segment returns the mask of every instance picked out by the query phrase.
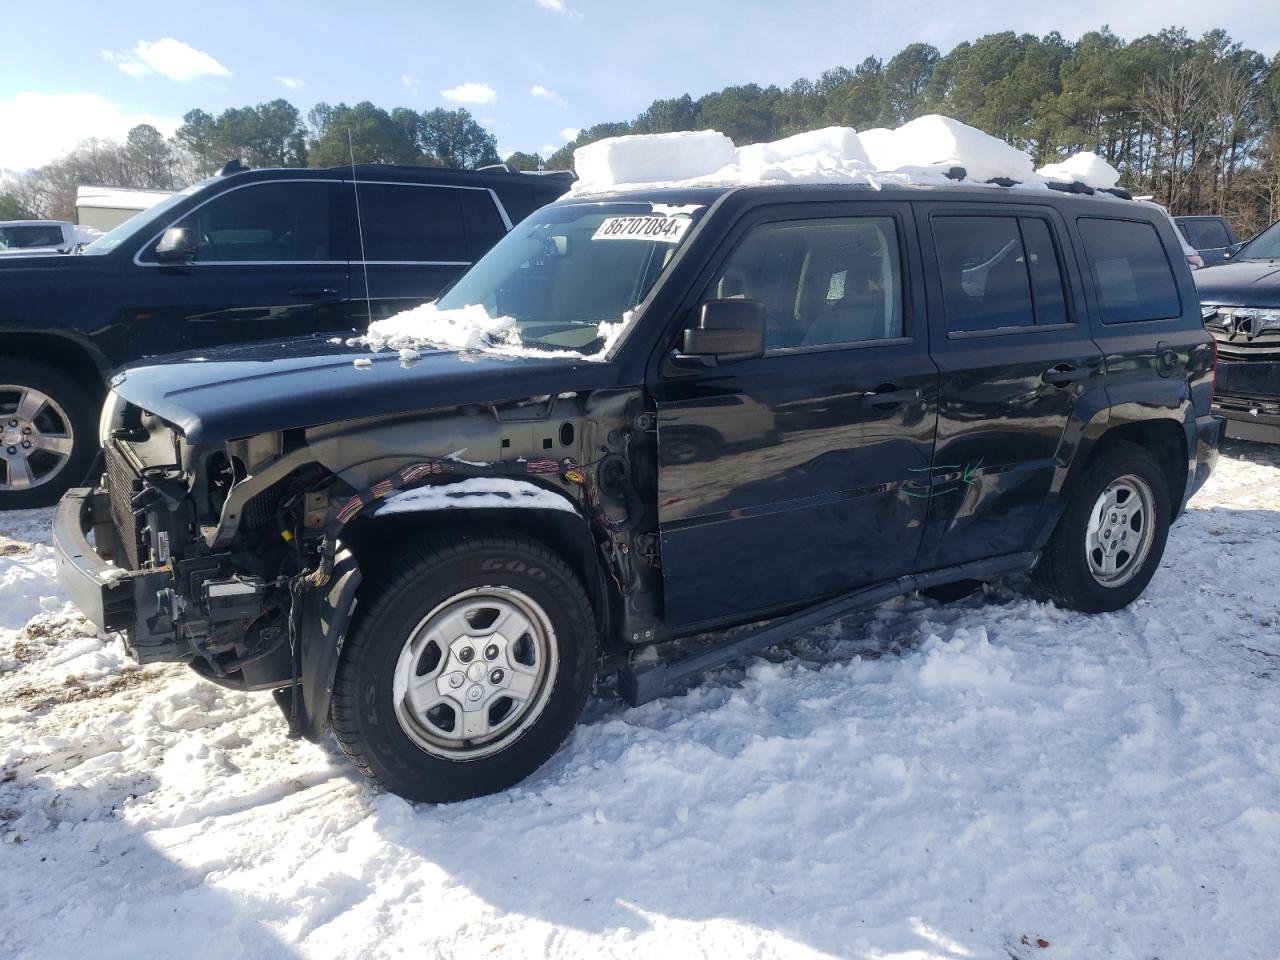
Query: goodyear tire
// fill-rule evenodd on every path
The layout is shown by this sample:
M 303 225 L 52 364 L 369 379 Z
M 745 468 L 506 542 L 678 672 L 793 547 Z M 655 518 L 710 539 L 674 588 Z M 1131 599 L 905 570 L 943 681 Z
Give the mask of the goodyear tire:
M 540 543 L 514 534 L 415 544 L 381 565 L 365 580 L 354 624 L 338 668 L 331 709 L 331 726 L 342 749 L 366 775 L 392 792 L 412 800 L 447 803 L 501 791 L 521 781 L 553 756 L 577 721 L 594 678 L 598 649 L 595 621 L 586 592 L 567 564 Z

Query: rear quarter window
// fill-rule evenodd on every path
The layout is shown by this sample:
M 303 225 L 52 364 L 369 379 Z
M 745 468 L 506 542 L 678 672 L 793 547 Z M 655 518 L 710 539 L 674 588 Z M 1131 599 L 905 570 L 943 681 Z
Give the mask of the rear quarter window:
M 1113 324 L 1175 318 L 1181 314 L 1181 304 L 1173 271 L 1158 232 L 1149 222 L 1104 218 L 1084 217 L 1077 220 L 1098 298 L 1102 323 Z

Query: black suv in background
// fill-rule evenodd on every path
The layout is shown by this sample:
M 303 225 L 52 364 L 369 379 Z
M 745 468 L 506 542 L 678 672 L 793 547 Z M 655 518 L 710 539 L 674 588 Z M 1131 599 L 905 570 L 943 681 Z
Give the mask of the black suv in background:
M 69 491 L 54 518 L 60 583 L 94 624 L 123 632 L 140 661 L 184 661 L 210 680 L 241 689 L 274 690 L 295 732 L 317 740 L 328 726 L 364 773 L 405 797 L 447 801 L 509 787 L 548 760 L 574 724 L 603 662 L 622 669 L 623 695 L 641 703 L 706 669 L 854 609 L 926 587 L 1029 570 L 1044 594 L 1070 609 L 1098 612 L 1122 608 L 1141 594 L 1160 562 L 1169 526 L 1213 468 L 1223 423 L 1210 413 L 1214 353 L 1174 228 L 1160 209 L 1127 200 L 1011 188 L 794 186 L 632 191 L 565 199 L 532 214 L 437 301 L 445 321 L 506 323 L 500 345 L 460 352 L 407 338 L 382 351 L 323 340 L 252 344 L 132 366 L 117 377 L 105 408 L 107 486 Z M 648 644 L 769 620 L 686 659 L 636 655 Z
M 1219 362 L 1215 409 L 1227 418 L 1227 436 L 1262 442 L 1280 442 L 1280 220 L 1246 243 L 1226 262 L 1194 273 L 1206 327 L 1216 340 Z
M 84 247 L 80 256 L 0 257 L 0 430 L 0 509 L 47 505 L 84 477 L 98 449 L 95 429 L 108 375 L 118 365 L 144 357 L 257 339 L 363 328 L 371 316 L 383 316 L 432 299 L 519 221 L 569 188 L 572 176 L 371 165 L 328 169 L 247 169 L 232 163 L 221 174 L 174 195 Z
M 1240 245 L 1229 223 L 1224 217 L 1207 215 L 1201 216 L 1175 216 L 1174 222 L 1189 244 L 1197 250 L 1206 266 L 1222 263 L 1231 256 Z

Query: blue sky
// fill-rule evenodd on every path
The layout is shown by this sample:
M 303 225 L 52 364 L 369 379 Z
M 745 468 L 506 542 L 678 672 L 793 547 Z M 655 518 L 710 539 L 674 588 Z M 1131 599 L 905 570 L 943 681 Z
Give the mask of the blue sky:
M 211 111 L 285 96 L 305 113 L 314 103 L 369 100 L 386 107 L 465 106 L 495 134 L 502 149 L 542 150 L 561 146 L 572 129 L 599 121 L 631 118 L 656 97 L 703 93 L 735 82 L 786 83 L 836 65 L 853 65 L 868 55 L 888 56 L 911 41 L 930 41 L 944 52 L 959 41 L 1005 28 L 1042 34 L 1055 28 L 1071 39 L 1106 22 L 1127 39 L 1176 23 L 1195 33 L 1221 25 L 1238 40 L 1269 55 L 1280 49 L 1280 6 L 1269 2 L 1211 5 L 1201 0 L 1116 4 L 1107 0 L 1077 0 L 1069 5 L 943 2 L 837 2 L 833 0 L 648 0 L 626 3 L 601 0 L 492 0 L 470 3 L 394 0 L 360 3 L 221 0 L 213 3 L 49 2 L 8 0 L 0 27 L 0 168 L 20 169 L 48 160 L 80 135 L 116 136 L 141 119 L 167 130 L 192 106 Z

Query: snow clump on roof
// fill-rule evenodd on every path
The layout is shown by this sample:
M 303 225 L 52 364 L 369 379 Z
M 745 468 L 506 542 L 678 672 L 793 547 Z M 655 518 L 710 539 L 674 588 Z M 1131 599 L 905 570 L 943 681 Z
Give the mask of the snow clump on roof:
M 710 130 L 610 138 L 578 148 L 574 155 L 578 177 L 572 189 L 573 195 L 589 195 L 631 188 L 714 186 L 789 183 L 853 182 L 878 186 L 903 184 L 950 184 L 954 167 L 964 169 L 963 184 L 984 185 L 991 180 L 1011 180 L 1028 187 L 1043 187 L 1048 180 L 1080 181 L 1097 188 L 1114 188 L 1119 176 L 1115 169 L 1092 153 L 1083 153 L 1036 171 L 1031 156 L 1004 141 L 954 119 L 939 115 L 926 115 L 895 129 L 876 128 L 860 133 L 849 127 L 830 127 L 799 134 L 778 141 L 735 148 L 724 134 Z

